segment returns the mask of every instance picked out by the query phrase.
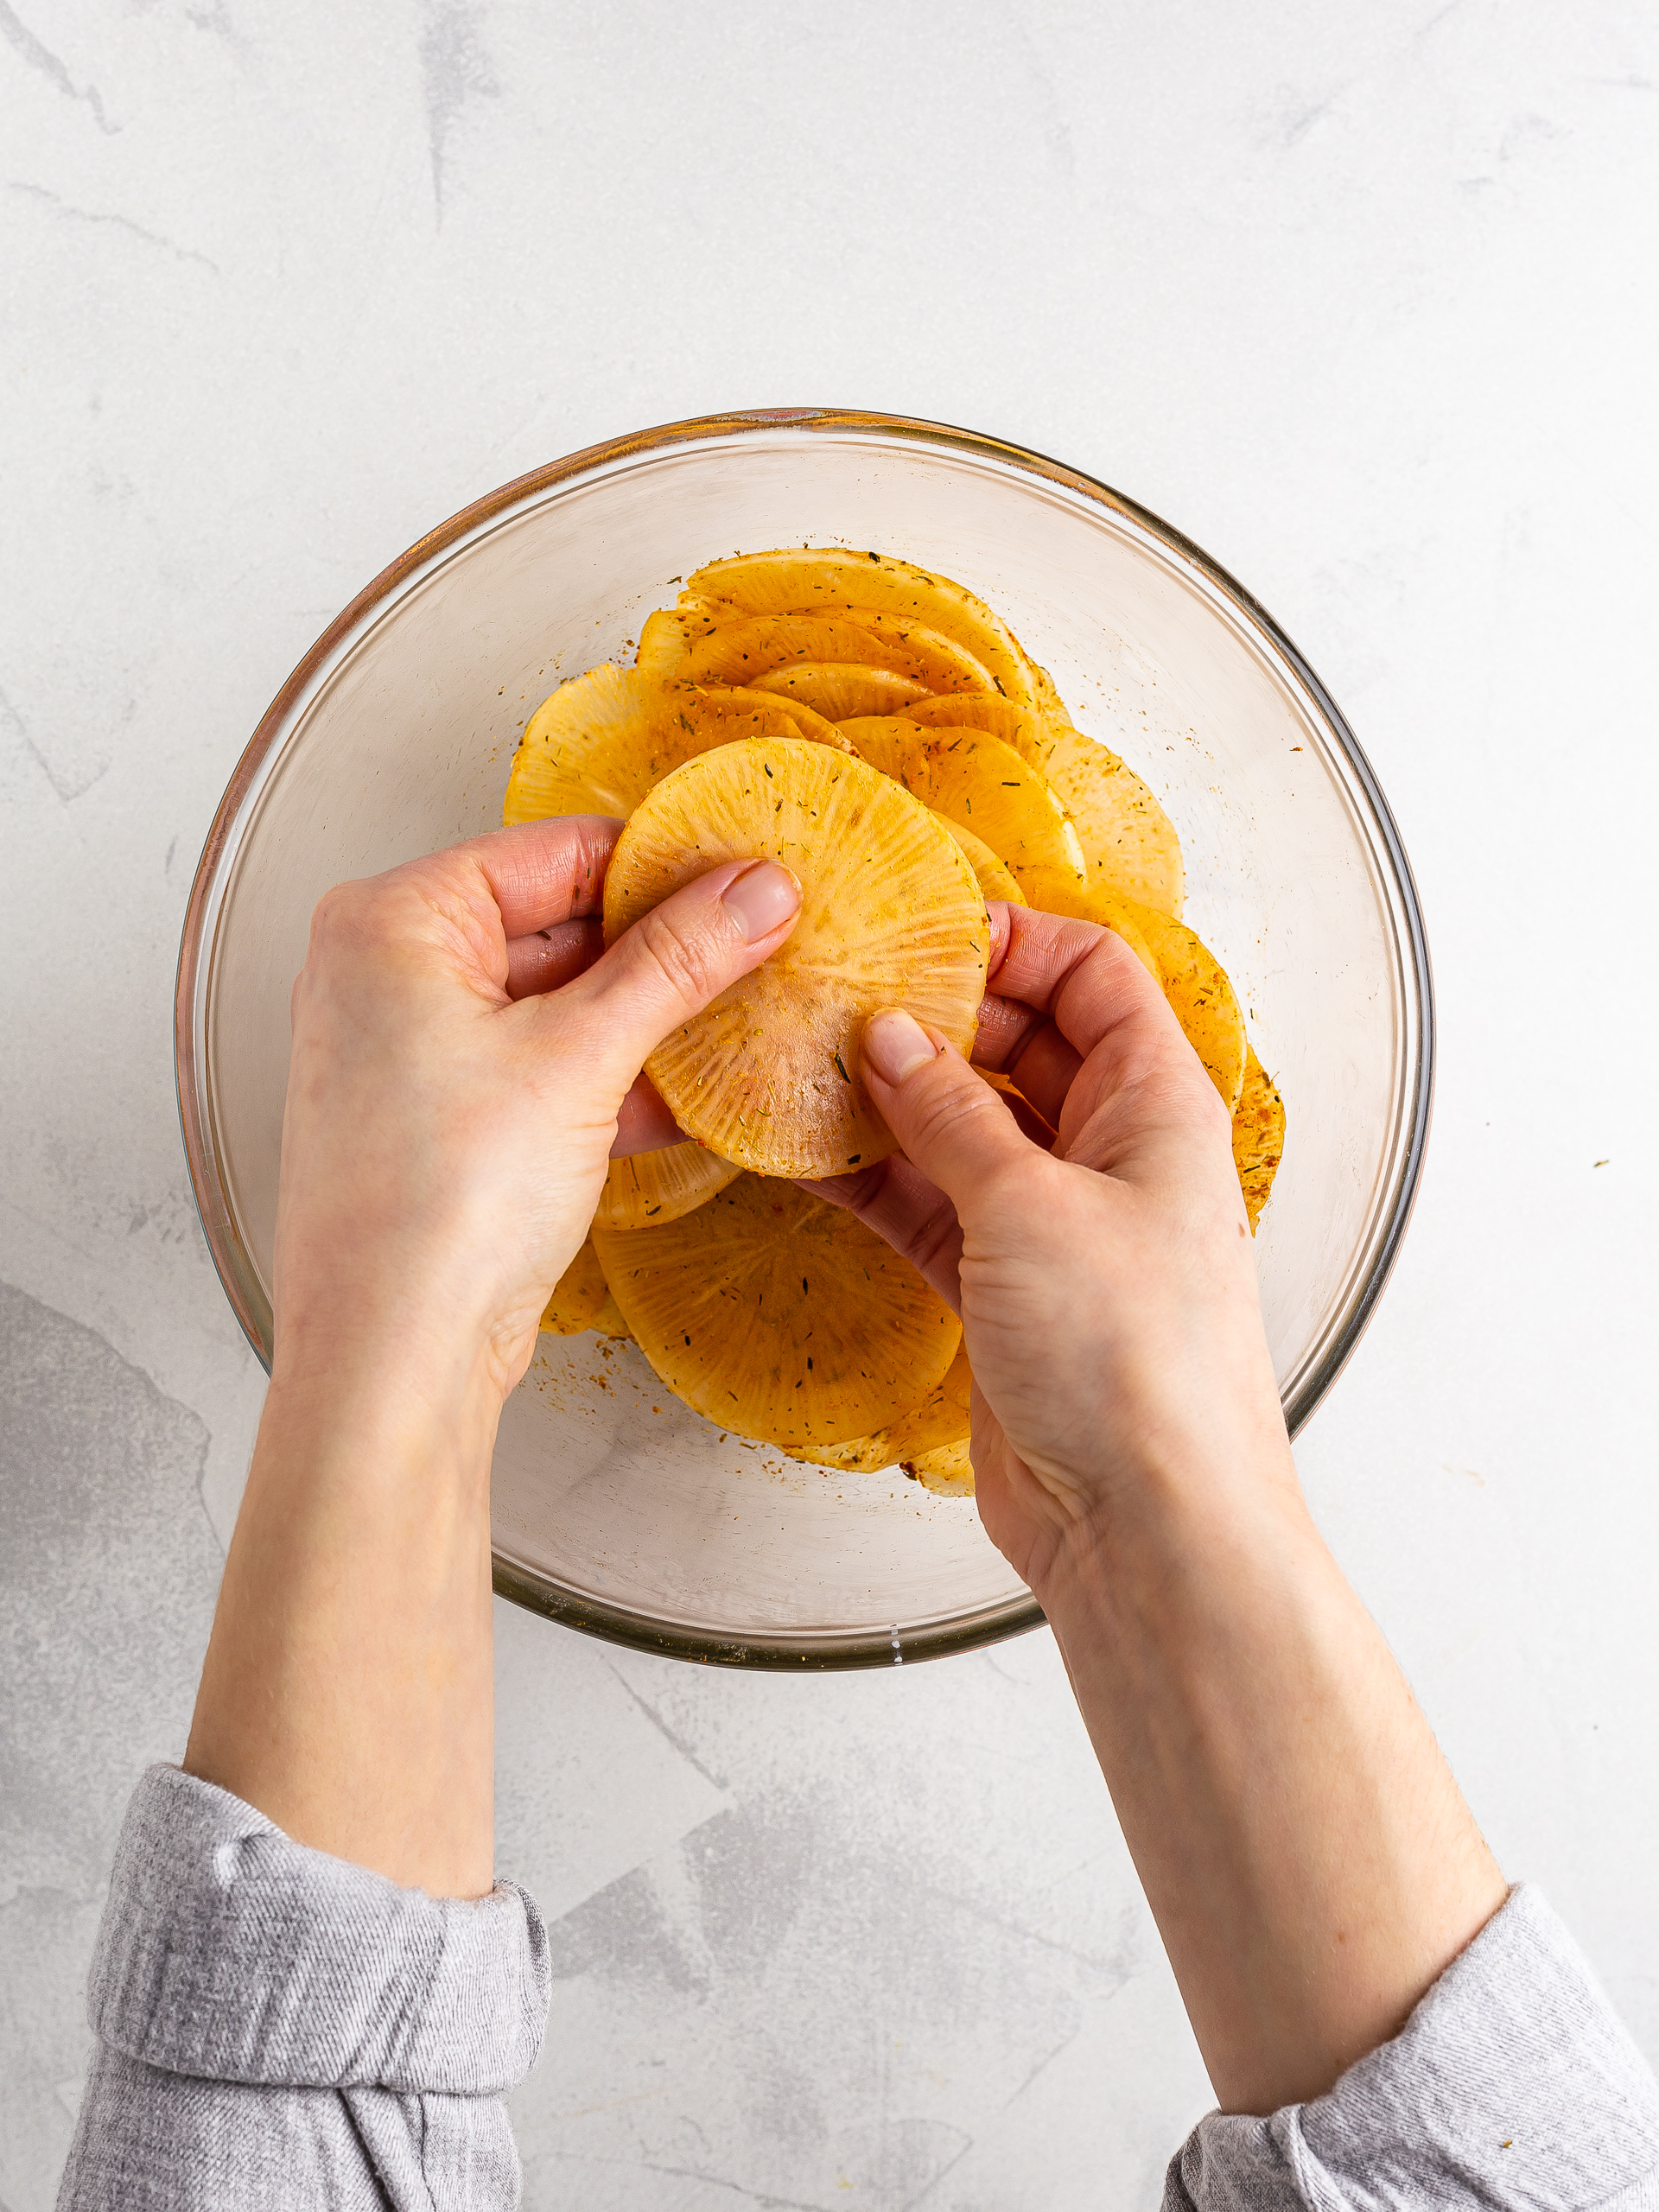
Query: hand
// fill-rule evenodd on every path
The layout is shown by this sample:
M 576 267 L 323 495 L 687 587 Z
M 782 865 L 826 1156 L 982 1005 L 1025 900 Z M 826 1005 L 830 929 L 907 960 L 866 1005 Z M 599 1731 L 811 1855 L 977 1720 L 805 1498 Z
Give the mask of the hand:
M 981 1514 L 992 1538 L 1038 1594 L 1062 1544 L 1092 1543 L 1155 1482 L 1215 1459 L 1218 1443 L 1238 1462 L 1287 1475 L 1288 1447 L 1262 1325 L 1251 1244 L 1224 1107 L 1158 988 L 1120 938 L 1091 924 L 993 905 L 991 970 L 973 1058 L 1010 1076 L 1058 1136 L 1046 1150 L 966 1062 L 899 1010 L 877 1015 L 865 1033 L 864 1076 L 906 1154 L 814 1188 L 854 1210 L 915 1263 L 961 1314 L 975 1381 L 973 1453 Z
M 1387 2036 L 1504 1898 L 1504 1884 L 1388 1649 L 1317 1534 L 1297 1484 L 1262 1329 L 1249 1239 L 1221 1102 L 1154 985 L 1122 942 L 1098 928 L 1019 909 L 993 909 L 993 967 L 975 1058 L 1010 1072 L 1056 1135 L 1051 1150 L 1034 1141 L 968 1064 L 899 1010 L 868 1023 L 861 1060 L 872 1096 L 908 1155 L 822 1189 L 852 1206 L 959 1306 L 975 1380 L 972 1449 L 984 1526 L 1039 1598 L 1058 1641 L 1217 2094 L 1225 2109 L 1260 2113 L 1319 2093 Z
M 765 958 L 787 936 L 800 903 L 795 879 L 774 863 L 727 863 L 675 893 L 601 957 L 598 919 L 605 868 L 621 825 L 599 817 L 565 817 L 494 833 L 327 894 L 316 910 L 306 964 L 293 990 L 294 1040 L 283 1142 L 276 1255 L 276 1370 L 280 1378 L 357 1351 L 385 1358 L 391 1344 L 435 1376 L 480 1358 L 498 1402 L 524 1371 L 548 1294 L 585 1236 L 611 1153 L 671 1141 L 677 1133 L 638 1071 L 660 1038 Z
M 327 894 L 316 911 L 306 965 L 293 991 L 294 1034 L 278 1203 L 272 1380 L 229 1557 L 185 1759 L 186 1770 L 243 1796 L 296 1839 L 442 1895 L 481 1895 L 493 1882 L 493 1669 L 489 1471 L 499 1408 L 530 1360 L 546 1296 L 585 1236 L 612 1149 L 671 1141 L 674 1128 L 635 1076 L 657 1041 L 765 958 L 789 932 L 800 900 L 794 878 L 771 861 L 727 863 L 682 888 L 601 954 L 594 916 L 619 823 L 568 817 L 496 833 Z

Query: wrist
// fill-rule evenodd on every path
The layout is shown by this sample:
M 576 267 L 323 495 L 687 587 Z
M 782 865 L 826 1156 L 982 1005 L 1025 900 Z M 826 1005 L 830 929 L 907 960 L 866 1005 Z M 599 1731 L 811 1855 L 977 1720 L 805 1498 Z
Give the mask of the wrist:
M 1114 1452 L 1110 1466 L 1091 1468 L 1065 1484 L 1065 1503 L 1054 1512 L 1048 1541 L 1033 1563 L 1032 1586 L 1046 1613 L 1096 1603 L 1128 1586 L 1162 1586 L 1235 1570 L 1252 1554 L 1278 1553 L 1306 1539 L 1320 1544 L 1302 1494 L 1276 1401 L 1270 1416 L 1233 1431 L 1195 1436 L 1187 1422 L 1141 1426 L 1133 1453 Z
M 430 1401 L 454 1403 L 491 1378 L 498 1403 L 516 1383 L 534 1340 L 543 1300 L 515 1282 L 521 1255 L 493 1209 L 461 1205 L 459 1219 L 410 1202 L 399 1213 L 395 1195 L 346 1207 L 294 1200 L 279 1211 L 275 1270 L 273 1375 L 327 1386 L 381 1376 Z
M 486 1332 L 422 1325 L 417 1319 L 380 1318 L 359 1310 L 340 1314 L 318 1308 L 293 1317 L 279 1308 L 270 1382 L 260 1433 L 304 1451 L 316 1465 L 425 1471 L 486 1486 L 504 1392 Z

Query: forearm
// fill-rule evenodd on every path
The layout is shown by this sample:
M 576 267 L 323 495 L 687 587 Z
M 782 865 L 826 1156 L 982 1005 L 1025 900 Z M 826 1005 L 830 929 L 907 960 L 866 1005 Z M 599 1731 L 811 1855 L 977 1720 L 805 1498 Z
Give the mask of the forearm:
M 1263 2113 L 1325 2090 L 1348 2064 L 1397 2031 L 1414 2002 L 1503 1901 L 1505 1885 L 1385 1643 L 1327 1553 L 1303 1504 L 1286 1451 L 1278 1464 L 1160 1471 L 1112 1518 L 1062 1546 L 1039 1593 L 1058 1640 L 1224 2110 Z
M 500 1405 L 532 1357 L 543 1306 L 591 1222 L 623 1103 L 653 1047 L 777 949 L 794 925 L 801 887 L 776 863 L 733 861 L 682 887 L 591 965 L 582 918 L 593 913 L 617 824 L 571 816 L 494 834 L 324 897 L 296 990 L 276 1242 L 273 1382 L 227 1567 L 187 1757 L 189 1771 L 232 1789 L 302 1841 L 439 1895 L 480 1896 L 491 1887 L 493 1754 L 489 1470 Z M 566 931 L 549 956 L 515 960 L 513 947 L 544 930 Z
M 187 1752 L 185 1769 L 254 1805 L 293 1839 L 440 1896 L 487 1894 L 493 1880 L 493 1671 L 488 1478 L 499 1396 L 489 1378 L 408 1351 L 304 1359 L 299 1345 L 273 1379 L 230 1553 Z

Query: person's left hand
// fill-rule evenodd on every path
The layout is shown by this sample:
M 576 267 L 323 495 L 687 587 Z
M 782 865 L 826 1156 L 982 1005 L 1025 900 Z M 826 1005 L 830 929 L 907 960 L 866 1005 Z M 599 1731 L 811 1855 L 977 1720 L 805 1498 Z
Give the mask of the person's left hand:
M 293 1047 L 283 1135 L 275 1272 L 275 1381 L 384 1360 L 393 1345 L 399 1371 L 448 1377 L 465 1361 L 505 1397 L 528 1365 L 545 1299 L 583 1241 L 611 1154 L 672 1142 L 678 1133 L 638 1072 L 659 1039 L 766 958 L 787 935 L 799 908 L 799 886 L 771 861 L 728 862 L 680 889 L 601 954 L 598 920 L 604 872 L 621 824 L 600 817 L 562 817 L 487 835 L 327 894 L 315 911 L 306 963 L 293 989 Z

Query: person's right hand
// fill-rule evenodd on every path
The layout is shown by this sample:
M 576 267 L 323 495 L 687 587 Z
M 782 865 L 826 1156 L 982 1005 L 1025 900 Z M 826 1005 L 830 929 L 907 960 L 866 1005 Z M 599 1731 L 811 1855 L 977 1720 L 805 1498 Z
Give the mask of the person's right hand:
M 812 1188 L 852 1210 L 909 1258 L 960 1313 L 975 1382 L 972 1451 L 981 1513 L 988 1532 L 1029 1586 L 1039 1590 L 1058 1548 L 1103 1536 L 1127 1500 L 1203 1465 L 1290 1474 L 1287 1438 L 1262 1328 L 1251 1244 L 1224 1105 L 1159 988 L 1121 938 L 1092 924 L 995 905 L 990 976 L 974 1058 L 1009 1075 L 1058 1135 L 1051 1152 L 1033 1141 L 967 1061 L 900 1010 L 877 1014 L 864 1033 L 864 1077 L 906 1156 Z
M 1262 2113 L 1318 2094 L 1399 2027 L 1424 1991 L 1503 1901 L 1505 1885 L 1382 1639 L 1330 1556 L 1300 1496 L 1264 1336 L 1248 1229 L 1223 1105 L 1158 989 L 1122 942 L 1102 929 L 1017 908 L 994 912 L 993 967 L 975 1058 L 1007 1071 L 1058 1136 L 1046 1151 L 963 1059 L 896 1011 L 868 1024 L 861 1061 L 872 1096 L 907 1154 L 834 1190 L 959 1306 L 975 1380 L 972 1449 L 983 1524 L 1040 1601 L 1055 1634 L 1224 2111 Z

